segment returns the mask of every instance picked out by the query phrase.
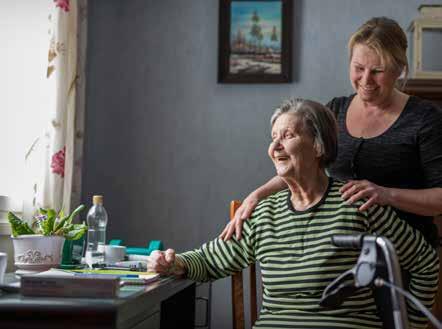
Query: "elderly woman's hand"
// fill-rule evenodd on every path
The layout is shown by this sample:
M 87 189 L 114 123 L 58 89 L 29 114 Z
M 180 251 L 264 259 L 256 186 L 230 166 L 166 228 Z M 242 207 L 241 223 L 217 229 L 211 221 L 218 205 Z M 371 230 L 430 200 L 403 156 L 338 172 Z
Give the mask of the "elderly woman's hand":
M 229 240 L 233 235 L 235 233 L 237 239 L 240 240 L 242 232 L 243 222 L 249 218 L 256 207 L 260 200 L 255 193 L 251 193 L 247 198 L 245 198 L 240 207 L 236 210 L 234 218 L 228 223 L 219 237 L 225 241 Z
M 352 204 L 360 199 L 368 199 L 359 209 L 360 211 L 364 211 L 370 208 L 373 204 L 384 205 L 389 205 L 391 197 L 390 193 L 390 189 L 385 187 L 379 186 L 369 181 L 365 180 L 351 180 L 346 183 L 340 190 L 342 194 L 342 198 L 347 201 L 348 204 Z
M 152 271 L 164 275 L 170 275 L 181 276 L 186 273 L 184 264 L 177 258 L 175 256 L 175 251 L 172 249 L 167 249 L 165 252 L 157 250 L 153 251 L 150 256 L 147 267 L 148 271 Z

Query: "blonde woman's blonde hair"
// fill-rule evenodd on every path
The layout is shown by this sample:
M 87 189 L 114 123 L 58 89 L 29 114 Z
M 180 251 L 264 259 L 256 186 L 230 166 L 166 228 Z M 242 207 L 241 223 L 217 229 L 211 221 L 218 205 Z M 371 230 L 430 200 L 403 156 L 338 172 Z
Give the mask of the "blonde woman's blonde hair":
M 404 81 L 408 75 L 409 69 L 408 62 L 406 53 L 408 45 L 407 38 L 405 33 L 395 20 L 385 17 L 374 17 L 363 24 L 350 38 L 348 43 L 349 57 L 350 61 L 352 59 L 353 51 L 355 45 L 361 44 L 373 49 L 384 62 L 386 66 L 386 69 L 398 74 L 404 73 Z

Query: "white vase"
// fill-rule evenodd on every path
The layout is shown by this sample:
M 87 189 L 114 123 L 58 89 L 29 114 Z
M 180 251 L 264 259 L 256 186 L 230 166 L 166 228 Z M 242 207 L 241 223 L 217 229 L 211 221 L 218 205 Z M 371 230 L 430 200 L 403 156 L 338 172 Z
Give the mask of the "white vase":
M 53 267 L 57 267 L 60 265 L 63 246 L 65 238 L 60 236 L 28 235 L 20 235 L 16 237 L 12 237 L 14 249 L 14 264 L 19 270 L 32 271 L 44 271 Z

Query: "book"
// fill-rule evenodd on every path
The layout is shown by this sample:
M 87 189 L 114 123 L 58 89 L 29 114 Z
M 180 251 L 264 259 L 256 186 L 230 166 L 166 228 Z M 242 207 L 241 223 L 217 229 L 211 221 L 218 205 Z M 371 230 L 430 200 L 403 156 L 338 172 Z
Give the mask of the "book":
M 20 291 L 23 296 L 41 296 L 64 297 L 77 297 L 100 298 L 113 298 L 117 296 L 120 285 L 120 277 L 117 275 L 104 275 L 98 274 L 80 275 L 68 271 L 56 269 L 30 275 L 25 275 L 21 277 L 21 286 Z

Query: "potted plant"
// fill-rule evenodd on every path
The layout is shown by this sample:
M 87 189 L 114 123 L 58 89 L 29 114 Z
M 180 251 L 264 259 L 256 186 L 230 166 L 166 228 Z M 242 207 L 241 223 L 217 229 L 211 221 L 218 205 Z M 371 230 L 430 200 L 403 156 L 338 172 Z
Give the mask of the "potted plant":
M 70 214 L 66 215 L 61 211 L 57 213 L 54 209 L 48 208 L 40 208 L 38 213 L 34 218 L 34 222 L 30 225 L 18 217 L 13 212 L 8 212 L 8 219 L 11 225 L 13 245 L 14 247 L 14 263 L 17 268 L 23 272 L 30 271 L 44 271 L 60 265 L 63 245 L 65 240 L 76 240 L 81 238 L 87 230 L 85 223 L 77 224 L 72 223 L 73 218 L 84 209 L 84 205 L 80 205 Z

